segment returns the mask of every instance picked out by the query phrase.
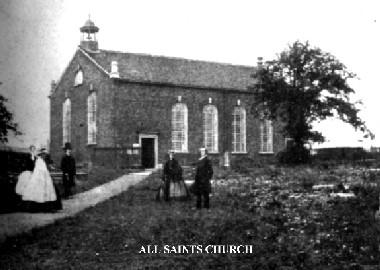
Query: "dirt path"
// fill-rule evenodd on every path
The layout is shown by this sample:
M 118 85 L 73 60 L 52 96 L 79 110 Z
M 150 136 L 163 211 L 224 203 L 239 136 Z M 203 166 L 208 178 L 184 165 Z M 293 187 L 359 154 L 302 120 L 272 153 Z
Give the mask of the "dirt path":
M 60 219 L 73 216 L 87 208 L 95 205 L 121 193 L 126 190 L 131 186 L 136 184 L 144 179 L 152 173 L 152 171 L 143 171 L 145 172 L 132 173 L 121 177 L 108 183 L 102 185 L 82 193 L 76 194 L 71 198 L 63 201 L 63 210 L 56 213 L 25 213 L 21 212 L 5 214 L 0 214 L 0 242 L 4 241 L 7 237 L 16 235 L 30 230 L 34 228 L 40 227 L 51 224 Z

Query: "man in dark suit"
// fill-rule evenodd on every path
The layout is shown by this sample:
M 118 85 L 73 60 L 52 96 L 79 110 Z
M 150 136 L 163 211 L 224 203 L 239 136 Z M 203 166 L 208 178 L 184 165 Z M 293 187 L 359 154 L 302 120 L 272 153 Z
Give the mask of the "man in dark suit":
M 72 195 L 71 187 L 75 186 L 75 182 L 74 178 L 76 174 L 76 165 L 74 157 L 71 154 L 71 148 L 70 144 L 66 143 L 64 148 L 65 154 L 62 158 L 61 161 L 62 178 L 63 182 L 64 190 L 64 196 L 67 197 Z
M 207 156 L 207 151 L 204 147 L 199 149 L 201 157 L 196 164 L 196 170 L 194 188 L 195 195 L 197 196 L 196 208 L 199 209 L 202 207 L 202 197 L 203 201 L 204 208 L 209 208 L 209 194 L 211 191 L 211 185 L 210 181 L 213 175 L 213 171 L 211 163 Z

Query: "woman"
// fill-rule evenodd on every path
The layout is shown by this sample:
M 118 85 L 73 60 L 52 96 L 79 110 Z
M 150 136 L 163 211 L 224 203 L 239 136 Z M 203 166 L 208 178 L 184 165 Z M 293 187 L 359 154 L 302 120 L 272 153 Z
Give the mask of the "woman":
M 59 194 L 57 194 L 55 187 L 45 162 L 43 158 L 36 155 L 34 168 L 28 180 L 22 180 L 26 182 L 24 183 L 22 188 L 21 197 L 27 211 L 36 212 L 49 212 L 62 209 L 61 200 L 60 202 Z
M 16 193 L 21 196 L 25 193 L 25 189 L 34 169 L 36 160 L 37 159 L 36 148 L 33 144 L 29 148 L 29 155 L 26 161 L 25 168 L 26 170 L 21 173 L 18 178 L 18 180 L 16 186 Z
M 169 157 L 167 161 L 164 166 L 163 173 L 163 186 L 160 188 L 159 199 L 163 198 L 166 201 L 170 201 L 170 199 L 188 199 L 190 195 L 184 182 L 182 175 L 182 169 L 178 162 L 174 157 L 174 151 L 169 151 L 168 155 Z

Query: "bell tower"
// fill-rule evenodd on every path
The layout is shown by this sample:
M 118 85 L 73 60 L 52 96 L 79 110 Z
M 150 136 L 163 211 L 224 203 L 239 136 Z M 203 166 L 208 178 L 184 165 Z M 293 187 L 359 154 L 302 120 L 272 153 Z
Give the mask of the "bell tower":
M 98 42 L 96 38 L 96 34 L 99 30 L 99 29 L 90 18 L 90 15 L 88 19 L 85 23 L 84 26 L 80 27 L 81 36 L 80 45 L 83 49 L 93 52 L 98 51 Z

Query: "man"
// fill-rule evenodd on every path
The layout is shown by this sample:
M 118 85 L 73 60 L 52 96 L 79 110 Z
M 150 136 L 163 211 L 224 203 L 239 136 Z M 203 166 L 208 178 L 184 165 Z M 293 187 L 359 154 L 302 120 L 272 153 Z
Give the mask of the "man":
M 65 154 L 62 158 L 61 163 L 62 177 L 64 189 L 64 196 L 67 197 L 72 195 L 71 187 L 75 186 L 74 178 L 76 174 L 76 166 L 74 157 L 71 154 L 71 147 L 69 143 L 66 143 L 64 148 Z
M 207 150 L 204 148 L 199 148 L 200 156 L 201 156 L 196 164 L 196 170 L 194 188 L 194 192 L 197 197 L 196 208 L 199 209 L 202 207 L 202 198 L 203 200 L 203 204 L 204 208 L 209 208 L 209 194 L 211 191 L 211 185 L 210 181 L 213 175 L 213 171 L 211 163 L 207 156 Z

